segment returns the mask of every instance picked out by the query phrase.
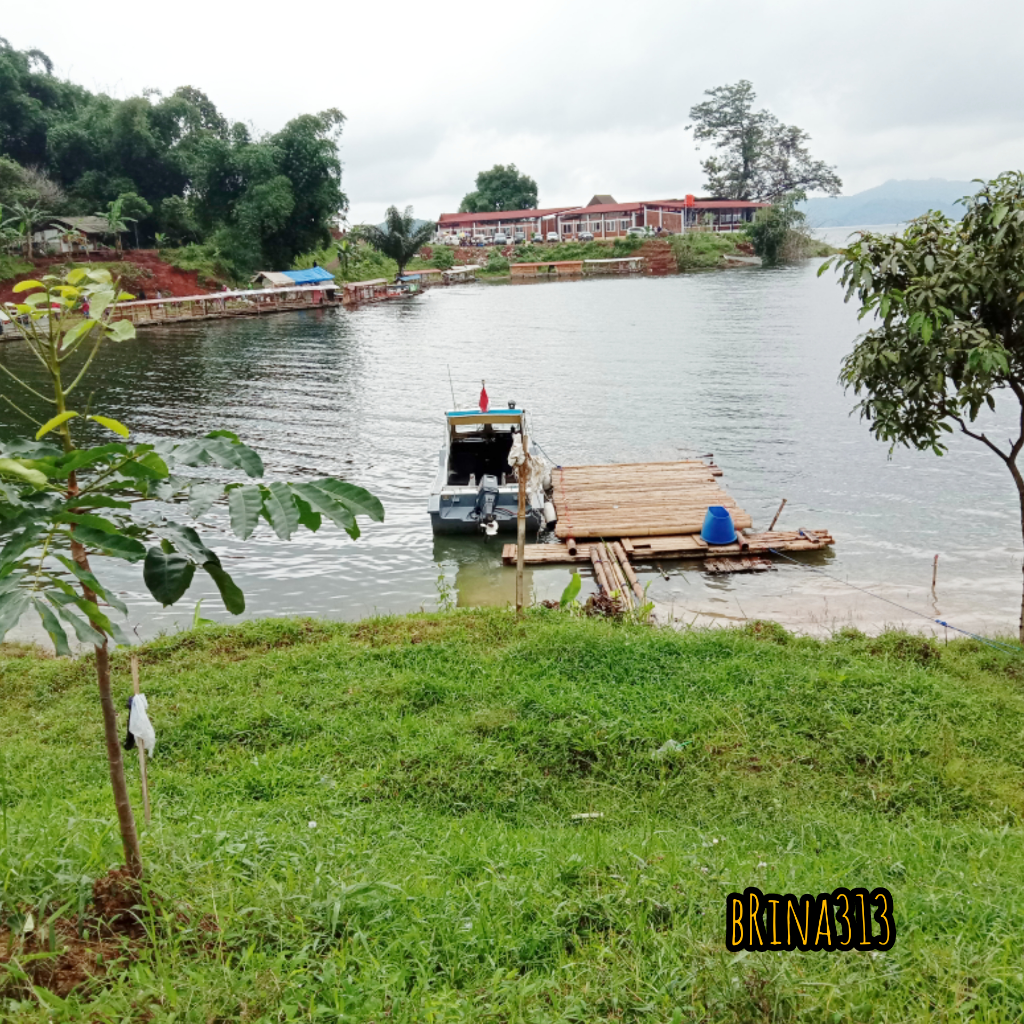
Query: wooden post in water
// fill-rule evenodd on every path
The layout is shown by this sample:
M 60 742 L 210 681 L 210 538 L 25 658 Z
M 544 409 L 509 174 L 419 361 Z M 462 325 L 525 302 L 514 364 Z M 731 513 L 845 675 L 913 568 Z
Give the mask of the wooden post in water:
M 777 511 L 769 527 L 767 532 L 771 532 L 774 528 L 786 504 L 788 499 L 784 498 Z
M 933 562 L 932 589 L 933 593 L 936 589 L 937 571 L 937 567 L 939 558 L 939 554 L 935 554 Z
M 151 819 L 151 814 L 146 763 L 146 753 L 143 745 L 140 740 L 137 745 L 140 768 L 141 783 L 143 796 L 145 820 L 148 824 Z M 140 693 L 139 670 L 139 664 L 137 655 L 133 654 L 131 658 L 131 670 L 134 693 L 137 697 Z
M 524 456 L 524 461 L 519 470 L 517 533 L 516 607 L 517 617 L 522 615 L 525 602 L 524 595 L 524 573 L 527 479 L 528 473 L 527 440 L 524 422 L 524 428 L 522 432 L 522 441 Z

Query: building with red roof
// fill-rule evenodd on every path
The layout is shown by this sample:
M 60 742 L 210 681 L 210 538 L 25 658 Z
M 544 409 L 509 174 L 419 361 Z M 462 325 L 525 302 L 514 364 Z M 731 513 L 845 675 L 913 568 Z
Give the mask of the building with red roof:
M 656 233 L 678 234 L 690 230 L 730 231 L 739 230 L 752 221 L 757 210 L 771 204 L 727 199 L 698 199 L 694 197 L 626 203 L 599 202 L 612 196 L 597 195 L 585 206 L 475 213 L 441 214 L 437 228 L 442 235 L 462 235 L 490 240 L 500 230 L 512 240 L 523 238 L 530 240 L 536 232 L 546 239 L 549 232 L 556 232 L 564 241 L 588 232 L 596 238 L 613 238 L 627 234 L 631 228 L 646 228 Z

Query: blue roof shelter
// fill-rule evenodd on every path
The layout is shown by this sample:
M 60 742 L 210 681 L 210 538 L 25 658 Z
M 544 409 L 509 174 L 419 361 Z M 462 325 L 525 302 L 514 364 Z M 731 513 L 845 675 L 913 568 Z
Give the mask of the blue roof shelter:
M 297 284 L 311 284 L 335 280 L 334 276 L 319 266 L 309 269 L 285 271 L 283 273 Z

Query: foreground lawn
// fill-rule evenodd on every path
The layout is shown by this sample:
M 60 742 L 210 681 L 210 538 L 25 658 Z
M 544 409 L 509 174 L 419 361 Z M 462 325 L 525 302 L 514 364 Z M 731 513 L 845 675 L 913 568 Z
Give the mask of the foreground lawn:
M 121 861 L 90 661 L 57 661 L 0 648 L 0 901 L 0 1020 L 36 1021 L 717 1021 L 1020 1020 L 1024 1003 L 1024 850 L 1021 843 L 1024 758 L 1024 660 L 968 641 L 941 645 L 905 636 L 794 639 L 773 628 L 679 634 L 537 611 L 520 624 L 504 610 L 343 623 L 275 621 L 199 629 L 142 647 L 142 680 L 159 740 L 149 775 L 155 813 L 141 840 L 152 889 L 140 914 L 145 931 L 119 960 L 109 949 L 96 979 L 62 999 L 18 981 L 28 969 L 5 922 L 87 919 L 93 882 Z M 889 887 L 895 899 L 897 944 L 887 953 L 726 953 L 724 897 L 750 884 L 767 891 L 815 894 L 842 886 Z M 116 661 L 120 706 L 131 691 L 125 654 Z M 135 754 L 127 760 L 141 828 Z M 659 759 L 651 755 L 672 738 L 683 748 Z M 55 957 L 64 941 L 58 928 L 48 938 Z

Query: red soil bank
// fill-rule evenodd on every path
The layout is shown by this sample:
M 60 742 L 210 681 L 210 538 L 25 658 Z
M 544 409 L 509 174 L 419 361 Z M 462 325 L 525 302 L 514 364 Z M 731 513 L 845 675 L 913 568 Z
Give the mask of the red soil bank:
M 180 270 L 162 261 L 156 250 L 133 250 L 124 253 L 119 261 L 116 253 L 103 253 L 95 262 L 124 263 L 126 272 L 124 286 L 128 291 L 144 289 L 148 298 L 154 298 L 157 290 L 166 296 L 181 297 L 219 290 L 220 286 L 206 280 L 200 285 L 198 272 Z M 34 272 L 23 274 L 17 279 L 0 283 L 0 302 L 17 301 L 13 288 L 18 280 L 27 279 L 49 273 L 60 273 L 60 268 L 68 261 L 66 256 L 39 257 L 33 260 Z M 85 262 L 84 258 L 79 254 L 74 262 Z

